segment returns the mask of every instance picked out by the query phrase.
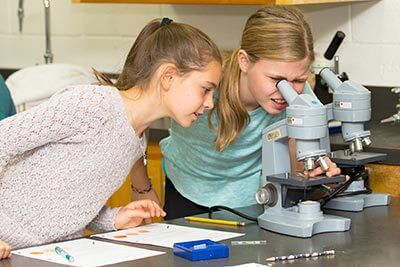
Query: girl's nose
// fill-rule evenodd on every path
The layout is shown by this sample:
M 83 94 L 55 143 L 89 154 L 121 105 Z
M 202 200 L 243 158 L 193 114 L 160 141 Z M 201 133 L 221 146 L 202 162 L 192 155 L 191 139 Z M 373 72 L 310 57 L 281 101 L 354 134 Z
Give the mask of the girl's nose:
M 205 108 L 208 109 L 212 109 L 214 106 L 213 96 L 213 92 L 209 92 L 211 93 L 207 94 L 204 104 Z
M 295 91 L 299 94 L 301 94 L 303 90 L 304 87 L 305 86 L 299 83 L 290 82 L 291 87 L 294 88 Z

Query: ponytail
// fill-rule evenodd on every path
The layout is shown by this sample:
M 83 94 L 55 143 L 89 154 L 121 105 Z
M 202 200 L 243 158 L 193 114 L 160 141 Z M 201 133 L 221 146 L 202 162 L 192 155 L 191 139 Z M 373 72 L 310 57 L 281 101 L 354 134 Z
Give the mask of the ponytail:
M 107 78 L 96 71 L 95 74 L 101 84 L 113 85 L 120 90 L 127 90 L 135 86 L 145 89 L 148 85 L 153 75 L 161 64 L 166 63 L 171 63 L 175 65 L 182 75 L 194 70 L 201 70 L 214 59 L 222 64 L 222 57 L 217 47 L 205 33 L 189 25 L 175 22 L 167 18 L 162 19 L 164 20 L 157 19 L 150 22 L 142 29 L 129 52 L 120 75 L 114 84 Z
M 98 81 L 98 84 L 103 85 L 110 86 L 114 86 L 115 88 L 115 84 L 110 80 L 112 79 L 109 78 L 104 74 L 100 72 L 93 68 L 92 69 L 93 73 Z

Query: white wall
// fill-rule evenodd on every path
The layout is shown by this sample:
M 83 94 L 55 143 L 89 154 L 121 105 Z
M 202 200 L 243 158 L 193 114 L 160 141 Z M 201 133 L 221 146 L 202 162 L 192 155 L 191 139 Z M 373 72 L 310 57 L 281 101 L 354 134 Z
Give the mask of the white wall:
M 123 4 L 72 4 L 70 0 L 51 0 L 52 49 L 54 54 L 54 62 L 73 63 L 86 66 L 92 66 L 102 71 L 117 72 L 121 69 L 125 56 L 132 44 L 135 37 L 146 23 L 153 18 L 167 16 L 177 21 L 189 23 L 201 29 L 210 35 L 222 49 L 232 49 L 239 45 L 240 35 L 246 18 L 261 6 L 161 5 Z M 348 73 L 351 78 L 366 85 L 400 86 L 400 0 L 377 0 L 362 3 L 344 4 L 324 4 L 299 6 L 305 13 L 314 30 L 317 54 L 323 54 L 336 31 L 341 29 L 347 35 L 337 54 L 340 55 L 340 70 Z M 44 29 L 44 9 L 42 0 L 24 0 L 25 14 L 23 32 L 19 34 L 17 12 L 18 0 L 0 0 L 0 68 L 19 68 L 45 62 L 43 56 L 45 48 Z

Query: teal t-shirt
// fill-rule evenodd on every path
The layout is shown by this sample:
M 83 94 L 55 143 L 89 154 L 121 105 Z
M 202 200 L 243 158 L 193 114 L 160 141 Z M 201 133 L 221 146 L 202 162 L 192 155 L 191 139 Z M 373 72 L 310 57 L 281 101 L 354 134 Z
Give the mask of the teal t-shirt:
M 250 122 L 231 145 L 221 152 L 216 151 L 214 142 L 216 138 L 216 132 L 209 129 L 206 111 L 190 128 L 183 128 L 176 123 L 172 122 L 169 136 L 160 142 L 166 173 L 180 194 L 199 205 L 206 206 L 223 205 L 234 208 L 255 204 L 255 194 L 260 185 L 261 165 L 262 132 L 264 128 L 286 117 L 284 112 L 273 116 L 267 113 L 262 107 L 249 112 Z M 213 124 L 216 125 L 216 115 L 214 111 L 212 119 Z
M 13 115 L 16 113 L 15 107 L 11 97 L 8 89 L 2 76 L 0 74 L 0 120 Z

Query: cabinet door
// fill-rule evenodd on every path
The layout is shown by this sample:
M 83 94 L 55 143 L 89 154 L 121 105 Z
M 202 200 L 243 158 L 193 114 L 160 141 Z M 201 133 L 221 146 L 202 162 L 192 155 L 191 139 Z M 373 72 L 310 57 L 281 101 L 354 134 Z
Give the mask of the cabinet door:
M 383 193 L 390 194 L 394 197 L 400 197 L 400 186 L 399 182 L 400 178 L 400 165 L 374 164 L 367 164 L 366 166 L 370 168 L 370 186 L 374 193 Z
M 157 142 L 149 142 L 147 150 L 147 169 L 148 175 L 152 183 L 154 189 L 157 194 L 162 205 L 164 205 L 164 195 L 165 179 L 165 175 L 162 169 L 162 155 L 161 150 Z
M 132 201 L 132 191 L 130 185 L 131 178 L 129 174 L 121 187 L 111 196 L 107 202 L 107 205 L 113 208 L 116 207 L 124 206 L 128 204 Z

